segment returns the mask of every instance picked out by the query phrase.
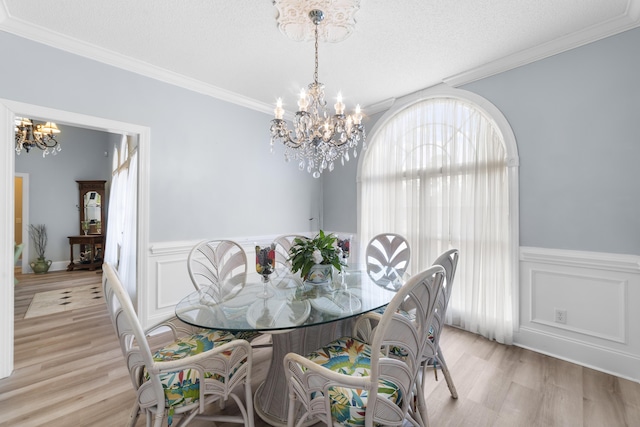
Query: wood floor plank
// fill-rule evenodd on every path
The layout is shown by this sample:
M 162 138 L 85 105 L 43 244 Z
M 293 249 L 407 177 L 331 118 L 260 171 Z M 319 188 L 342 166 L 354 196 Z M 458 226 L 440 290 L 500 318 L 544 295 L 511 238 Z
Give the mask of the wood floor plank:
M 553 385 L 549 385 L 544 388 L 542 395 L 542 399 L 536 419 L 536 426 L 555 427 L 569 427 L 573 426 L 577 427 L 583 425 L 583 400 L 580 394 L 573 393 L 566 389 Z
M 535 425 L 535 421 L 538 416 L 538 412 L 542 403 L 542 394 L 537 390 L 524 386 L 517 382 L 512 381 L 502 406 L 499 413 L 506 419 L 518 420 L 519 424 L 515 425 Z
M 87 271 L 53 272 L 42 275 L 19 275 L 15 294 L 14 373 L 8 378 L 0 380 L 0 426 L 41 427 L 61 427 L 74 426 L 109 427 L 126 425 L 135 396 L 121 352 L 105 307 L 101 305 L 24 320 L 24 315 L 35 293 L 75 286 L 99 283 L 102 275 Z M 640 384 L 513 346 L 504 346 L 467 332 L 446 327 L 442 336 L 441 345 L 460 397 L 452 400 L 441 371 L 436 382 L 432 371 L 424 378 L 431 426 L 444 427 L 534 427 L 579 426 L 640 427 Z M 254 391 L 268 372 L 271 349 L 255 349 L 252 386 Z M 238 413 L 234 403 L 229 403 L 224 411 L 228 413 Z M 194 421 L 192 427 L 210 427 L 210 422 Z M 153 337 L 153 345 L 159 345 L 166 337 Z M 256 417 L 256 427 L 263 427 L 268 425 Z M 136 427 L 145 426 L 144 419 L 138 419 Z M 218 423 L 218 427 L 226 427 L 234 424 Z M 209 411 L 220 411 L 215 407 Z
M 506 374 L 498 368 L 486 363 L 483 367 L 478 366 L 480 373 L 477 381 L 467 395 L 469 399 L 485 407 L 494 411 L 499 411 L 503 404 L 509 391 L 510 384 L 508 374 Z
M 585 426 L 620 425 L 627 425 L 625 419 L 625 405 L 623 400 L 620 395 L 619 383 L 617 378 L 595 370 L 583 368 L 583 378 L 584 386 L 583 390 L 584 402 L 584 414 Z

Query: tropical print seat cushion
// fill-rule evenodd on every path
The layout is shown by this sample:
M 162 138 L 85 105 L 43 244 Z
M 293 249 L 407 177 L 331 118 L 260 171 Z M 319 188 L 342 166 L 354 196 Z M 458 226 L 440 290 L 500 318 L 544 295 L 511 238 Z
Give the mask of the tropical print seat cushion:
M 232 332 L 236 339 L 242 339 L 250 342 L 251 341 L 255 338 L 261 335 L 261 333 L 253 331 L 236 331 Z
M 367 344 L 351 337 L 342 337 L 305 356 L 310 360 L 332 371 L 346 375 L 363 377 L 370 375 L 371 363 L 371 347 Z M 333 387 L 329 392 L 332 416 L 338 424 L 348 426 L 363 426 L 368 396 L 368 390 L 345 388 L 347 387 Z M 390 381 L 381 379 L 378 384 L 378 396 L 392 401 L 398 405 L 402 403 L 402 395 L 397 385 Z
M 235 335 L 229 332 L 217 330 L 204 330 L 198 333 L 181 338 L 155 352 L 153 356 L 154 362 L 179 360 L 189 356 L 198 354 L 236 339 Z M 199 398 L 199 381 L 197 371 L 189 369 L 159 375 L 165 392 L 166 406 L 172 409 L 176 407 L 197 402 Z M 217 374 L 205 373 L 205 378 L 214 378 L 224 383 L 225 378 Z M 226 356 L 231 353 L 221 353 Z M 174 410 L 169 410 L 171 415 Z M 144 376 L 148 379 L 148 373 Z

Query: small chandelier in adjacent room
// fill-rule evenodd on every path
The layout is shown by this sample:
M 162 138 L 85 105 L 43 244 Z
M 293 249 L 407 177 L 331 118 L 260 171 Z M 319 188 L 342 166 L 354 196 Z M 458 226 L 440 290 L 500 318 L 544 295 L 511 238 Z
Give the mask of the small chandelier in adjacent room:
M 15 150 L 19 156 L 23 148 L 28 153 L 32 148 L 36 147 L 43 151 L 43 157 L 51 153 L 55 156 L 61 149 L 60 143 L 55 138 L 60 132 L 56 124 L 52 122 L 47 122 L 43 124 L 38 124 L 32 121 L 28 118 L 16 117 L 15 124 L 15 139 L 16 145 Z
M 339 93 L 338 95 L 334 115 L 327 111 L 323 84 L 318 82 L 318 26 L 324 18 L 323 12 L 319 10 L 313 10 L 308 14 L 315 27 L 315 64 L 314 81 L 308 85 L 308 91 L 302 90 L 298 102 L 298 108 L 293 121 L 293 130 L 289 129 L 283 117 L 282 101 L 279 97 L 275 110 L 275 118 L 271 122 L 271 151 L 275 141 L 280 140 L 285 146 L 285 161 L 295 160 L 299 162 L 299 168 L 312 174 L 314 178 L 319 178 L 325 169 L 332 171 L 336 160 L 340 159 L 342 164 L 349 159 L 349 150 L 356 158 L 358 142 L 362 141 L 362 149 L 366 149 L 366 141 L 365 130 L 362 124 L 362 113 L 358 104 L 353 114 L 345 116 L 345 106 Z

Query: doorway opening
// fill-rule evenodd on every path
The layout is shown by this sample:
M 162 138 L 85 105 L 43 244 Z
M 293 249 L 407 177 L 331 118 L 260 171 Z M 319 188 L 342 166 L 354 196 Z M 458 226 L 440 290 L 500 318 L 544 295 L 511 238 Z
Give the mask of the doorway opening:
M 23 173 L 15 173 L 14 182 L 14 241 L 18 244 L 23 244 L 23 249 L 19 259 L 19 263 L 13 266 L 19 269 L 23 274 L 28 272 L 28 256 L 30 243 L 29 240 L 28 229 L 29 207 L 29 174 Z
M 4 166 L 0 175 L 3 187 L 7 189 L 4 203 L 0 203 L 0 227 L 7 238 L 0 242 L 0 271 L 11 272 L 0 276 L 4 282 L 0 288 L 0 378 L 8 377 L 13 370 L 14 326 L 14 286 L 7 283 L 13 280 L 13 257 L 13 240 L 15 236 L 14 189 L 15 168 L 14 133 L 14 123 L 16 115 L 36 118 L 46 118 L 59 123 L 113 133 L 135 136 L 138 142 L 137 226 L 136 237 L 137 244 L 136 255 L 137 273 L 136 277 L 137 297 L 137 309 L 141 319 L 146 319 L 147 309 L 145 288 L 139 285 L 146 283 L 147 250 L 149 243 L 148 231 L 149 205 L 149 161 L 150 131 L 148 127 L 34 105 L 10 100 L 0 99 L 0 144 L 6 148 L 0 151 L 0 163 Z

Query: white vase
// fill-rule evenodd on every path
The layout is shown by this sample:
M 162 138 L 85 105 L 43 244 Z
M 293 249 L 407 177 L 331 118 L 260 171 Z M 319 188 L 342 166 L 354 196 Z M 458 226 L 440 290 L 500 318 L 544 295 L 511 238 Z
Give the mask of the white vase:
M 331 282 L 332 278 L 333 266 L 329 264 L 317 264 L 312 266 L 309 272 L 305 281 L 306 282 L 317 285 L 322 284 L 327 284 Z

